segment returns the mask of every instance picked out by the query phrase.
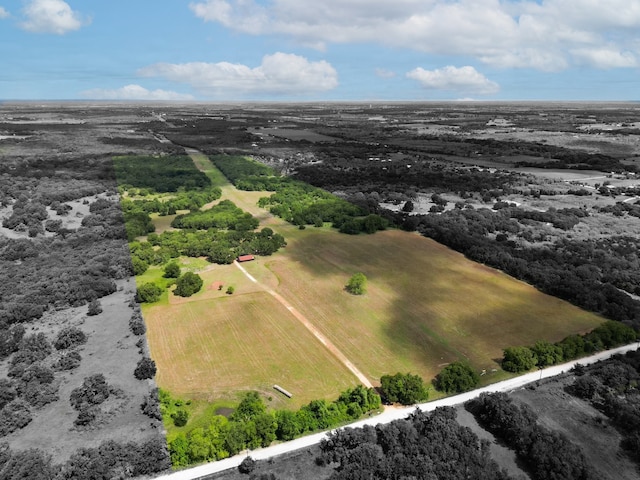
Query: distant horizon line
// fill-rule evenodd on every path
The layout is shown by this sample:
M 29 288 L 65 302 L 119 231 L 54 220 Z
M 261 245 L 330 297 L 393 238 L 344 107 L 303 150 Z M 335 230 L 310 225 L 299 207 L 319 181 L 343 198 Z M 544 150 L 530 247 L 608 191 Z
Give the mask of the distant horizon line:
M 255 104 L 355 104 L 359 105 L 404 104 L 540 104 L 544 103 L 549 104 L 638 104 L 640 100 L 519 100 L 457 99 L 383 100 L 378 99 L 374 100 L 254 100 L 144 100 L 138 99 L 134 100 L 116 99 L 0 99 L 0 105 L 7 104 L 31 104 L 35 103 L 52 104 L 114 104 L 121 105 L 126 104 L 155 105 L 213 105 L 217 104 L 226 105 Z

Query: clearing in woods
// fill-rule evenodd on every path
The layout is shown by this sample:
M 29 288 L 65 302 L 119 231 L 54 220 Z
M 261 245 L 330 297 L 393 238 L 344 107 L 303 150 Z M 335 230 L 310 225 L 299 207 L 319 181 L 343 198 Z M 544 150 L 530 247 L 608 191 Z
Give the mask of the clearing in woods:
M 478 371 L 487 370 L 482 383 L 489 383 L 507 377 L 498 364 L 504 347 L 533 344 L 537 340 L 557 341 L 572 333 L 584 332 L 600 324 L 604 319 L 541 292 L 498 271 L 468 260 L 462 255 L 418 234 L 391 230 L 370 235 L 348 236 L 325 227 L 300 230 L 256 206 L 257 200 L 270 192 L 243 192 L 219 181 L 224 197 L 260 219 L 260 227 L 269 226 L 286 237 L 288 246 L 276 254 L 242 265 L 257 281 L 281 295 L 376 385 L 382 375 L 403 372 L 417 373 L 429 381 L 449 362 L 467 359 Z M 274 398 L 273 406 L 297 407 L 315 398 L 332 398 L 359 381 L 281 304 L 231 266 L 213 266 L 204 282 L 233 283 L 237 293 L 228 295 L 206 289 L 188 299 L 144 308 L 152 354 L 158 366 L 157 384 L 177 395 L 211 401 L 237 398 L 240 392 L 254 389 Z M 369 278 L 366 295 L 352 296 L 343 289 L 350 276 L 361 271 Z M 292 400 L 281 398 L 271 387 L 277 383 L 295 394 Z M 205 156 L 193 155 L 196 165 L 207 171 L 214 168 Z

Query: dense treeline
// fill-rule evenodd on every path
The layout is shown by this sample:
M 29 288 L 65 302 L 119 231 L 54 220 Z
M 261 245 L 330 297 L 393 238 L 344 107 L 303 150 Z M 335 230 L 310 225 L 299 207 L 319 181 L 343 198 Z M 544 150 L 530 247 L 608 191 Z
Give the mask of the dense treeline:
M 504 370 L 517 373 L 527 371 L 536 366 L 540 368 L 572 360 L 599 351 L 613 348 L 634 342 L 638 339 L 638 332 L 632 328 L 619 322 L 607 321 L 584 335 L 571 335 L 560 341 L 553 344 L 545 341 L 538 341 L 533 346 L 509 347 L 505 349 L 502 364 Z
M 620 446 L 634 462 L 640 464 L 640 393 L 637 387 L 640 382 L 640 351 L 629 351 L 624 355 L 617 355 L 608 360 L 602 361 L 589 366 L 579 366 L 572 371 L 578 376 L 572 385 L 566 390 L 570 393 L 588 401 L 596 408 L 607 416 L 615 427 L 623 436 Z
M 177 210 L 189 210 L 193 212 L 197 211 L 205 204 L 221 197 L 221 190 L 217 186 L 201 190 L 180 191 L 168 197 L 156 197 L 152 199 L 140 198 L 133 199 L 124 197 L 121 201 L 128 241 L 132 241 L 136 238 L 156 231 L 149 215 L 151 213 L 157 213 L 161 216 L 176 214 Z M 140 195 L 139 189 L 132 189 L 126 190 L 120 189 L 129 193 L 135 192 Z
M 237 185 L 238 182 L 246 181 L 248 187 L 260 182 L 270 181 L 272 177 L 280 178 L 274 170 L 267 166 L 243 156 L 236 156 L 226 155 L 222 156 L 218 155 L 210 158 L 215 165 L 225 176 L 228 179 L 241 190 L 272 190 L 263 184 L 263 188 L 242 188 Z
M 243 157 L 216 156 L 211 159 L 217 167 L 241 190 L 274 191 L 273 195 L 259 199 L 259 207 L 268 208 L 274 214 L 295 225 L 302 226 L 309 225 L 322 226 L 325 222 L 329 222 L 343 233 L 354 234 L 363 233 L 372 233 L 387 228 L 388 224 L 387 220 L 375 214 L 370 214 L 365 210 L 324 190 L 288 177 L 277 177 L 274 171 L 268 167 Z
M 248 392 L 229 418 L 219 415 L 210 418 L 206 426 L 193 428 L 186 433 L 179 433 L 169 444 L 171 460 L 174 467 L 221 459 L 235 454 L 247 448 L 251 449 L 268 446 L 276 439 L 286 441 L 306 433 L 330 428 L 359 418 L 364 414 L 380 407 L 380 398 L 376 392 L 360 385 L 354 388 L 346 390 L 334 401 L 314 400 L 297 411 L 284 410 L 268 411 L 262 399 L 257 392 Z M 181 422 L 185 415 L 181 413 L 183 402 L 174 400 L 166 392 L 160 394 L 161 410 L 166 422 Z
M 145 253 L 133 244 L 132 255 L 154 265 L 160 265 L 171 259 L 182 255 L 192 257 L 206 256 L 211 263 L 229 264 L 239 255 L 248 253 L 266 256 L 270 255 L 286 245 L 286 241 L 282 235 L 273 232 L 272 228 L 266 227 L 257 232 L 249 231 L 218 231 L 214 230 L 202 231 L 166 231 L 159 235 L 155 234 L 150 234 L 147 242 L 139 243 Z M 148 246 L 159 246 L 160 250 L 154 250 Z
M 617 171 L 615 172 L 634 171 L 636 166 L 625 164 L 618 159 L 604 154 L 594 154 L 584 150 L 580 150 L 536 142 L 499 140 L 490 138 L 464 138 L 454 135 L 442 135 L 440 136 L 423 136 L 423 150 L 433 154 L 468 156 L 479 155 L 494 155 L 503 157 L 514 156 L 531 156 L 549 160 L 548 161 L 516 162 L 520 166 L 530 166 L 538 168 L 564 168 L 586 170 L 599 170 L 605 172 Z
M 199 210 L 193 211 L 187 214 L 176 216 L 170 225 L 175 228 L 188 229 L 206 230 L 210 228 L 243 231 L 255 230 L 259 225 L 259 221 L 250 214 L 237 207 L 232 201 L 226 199 L 206 210 Z
M 580 240 L 560 239 L 553 243 L 536 244 L 535 248 L 528 247 L 526 238 L 533 233 L 523 230 L 521 237 L 517 235 L 523 228 L 510 215 L 485 209 L 454 209 L 438 215 L 423 215 L 407 216 L 399 213 L 398 218 L 404 216 L 404 228 L 416 229 L 424 235 L 465 254 L 468 258 L 502 270 L 514 277 L 524 280 L 546 293 L 559 297 L 581 307 L 613 319 L 626 322 L 636 327 L 640 327 L 640 303 L 621 290 L 633 291 L 640 286 L 638 280 L 639 250 L 637 244 L 625 237 L 615 237 L 599 240 Z M 624 242 L 625 256 L 620 256 L 619 244 Z M 515 240 L 504 240 L 515 236 Z
M 77 479 L 110 480 L 116 478 L 129 478 L 152 474 L 166 470 L 170 466 L 164 439 L 159 436 L 155 438 L 142 443 L 106 441 L 96 448 L 83 448 L 74 453 L 65 464 L 55 464 L 50 456 L 37 449 L 14 451 L 5 443 L 0 445 L 0 478 L 9 480 L 20 479 L 51 480 L 72 480 Z
M 32 239 L 13 239 L 0 237 L 0 264 L 6 276 L 13 281 L 0 283 L 0 296 L 4 299 L 0 308 L 0 319 L 8 323 L 24 322 L 39 318 L 47 309 L 81 305 L 91 300 L 113 293 L 116 289 L 114 280 L 124 278 L 132 273 L 131 262 L 124 238 L 121 213 L 116 204 L 111 203 L 110 207 L 86 216 L 77 232 L 61 231 L 52 237 Z
M 448 480 L 479 479 L 506 480 L 510 478 L 490 457 L 488 441 L 482 441 L 468 428 L 462 427 L 457 423 L 455 410 L 450 407 L 442 407 L 429 414 L 417 410 L 407 418 L 389 423 L 355 429 L 347 428 L 335 431 L 321 442 L 322 453 L 317 462 L 338 464 L 330 478 L 334 480 L 379 479 L 429 479 Z
M 164 156 L 160 157 L 148 156 L 128 156 L 126 157 L 117 157 L 113 159 L 116 176 L 119 185 L 125 189 L 131 186 L 147 188 L 158 193 L 175 192 L 182 188 L 186 190 L 203 189 L 211 186 L 211 182 L 207 176 L 196 168 L 189 156 Z
M 481 425 L 515 451 L 521 463 L 529 472 L 533 480 L 587 480 L 595 478 L 584 454 L 580 448 L 570 442 L 565 436 L 537 424 L 537 414 L 525 404 L 517 404 L 506 393 L 482 393 L 478 398 L 468 401 L 465 405 Z
M 396 160 L 387 158 L 383 163 L 380 159 L 370 160 L 357 152 L 350 156 L 346 155 L 341 151 L 335 151 L 331 148 L 329 153 L 333 156 L 318 164 L 298 166 L 292 177 L 315 186 L 333 191 L 339 190 L 365 192 L 415 192 L 421 189 L 427 189 L 442 192 L 459 192 L 465 197 L 475 192 L 488 200 L 511 193 L 515 185 L 522 183 L 522 175 L 505 171 L 489 171 L 485 169 L 465 167 L 437 160 L 418 158 Z

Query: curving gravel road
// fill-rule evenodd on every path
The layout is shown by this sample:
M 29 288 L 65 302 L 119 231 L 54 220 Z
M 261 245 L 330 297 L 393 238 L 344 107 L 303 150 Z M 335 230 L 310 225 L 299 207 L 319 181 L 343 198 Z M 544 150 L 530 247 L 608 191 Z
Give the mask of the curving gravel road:
M 572 368 L 577 364 L 587 365 L 608 358 L 613 355 L 637 349 L 640 345 L 640 342 L 602 352 L 584 358 L 523 375 L 518 377 L 500 382 L 472 391 L 434 401 L 408 407 L 387 409 L 380 415 L 355 422 L 348 426 L 353 428 L 390 422 L 406 417 L 417 408 L 426 411 L 431 411 L 438 407 L 459 405 L 485 392 L 504 392 L 514 390 L 541 379 L 556 376 Z M 194 480 L 238 466 L 249 453 L 245 452 L 230 458 L 171 473 L 157 478 L 168 480 Z M 287 442 L 256 450 L 250 452 L 251 457 L 257 460 L 268 458 L 317 444 L 326 436 L 327 432 L 321 432 Z

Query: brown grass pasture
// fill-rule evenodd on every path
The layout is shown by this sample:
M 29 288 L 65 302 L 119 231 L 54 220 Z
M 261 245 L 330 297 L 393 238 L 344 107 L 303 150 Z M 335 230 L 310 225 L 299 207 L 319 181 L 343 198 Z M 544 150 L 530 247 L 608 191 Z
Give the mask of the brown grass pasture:
M 283 252 L 265 260 L 267 268 L 276 276 L 279 284 L 277 291 L 309 319 L 366 375 L 375 381 L 383 374 L 399 371 L 412 371 L 430 379 L 448 362 L 463 359 L 469 360 L 478 370 L 497 368 L 504 347 L 531 344 L 538 340 L 558 341 L 569 334 L 591 329 L 603 321 L 601 317 L 584 311 L 558 299 L 543 294 L 526 284 L 495 270 L 468 260 L 462 255 L 426 238 L 400 231 L 388 231 L 368 236 L 347 236 L 320 229 L 292 243 Z M 350 276 L 360 270 L 368 277 L 368 292 L 362 296 L 349 296 L 343 289 Z M 261 265 L 245 266 L 253 275 Z
M 158 366 L 157 381 L 160 386 L 181 397 L 214 400 L 223 398 L 236 399 L 238 392 L 256 389 L 274 400 L 269 404 L 275 407 L 297 407 L 316 398 L 334 398 L 341 391 L 358 383 L 357 379 L 336 359 L 280 304 L 267 293 L 259 292 L 248 294 L 235 294 L 216 299 L 194 300 L 180 304 L 147 308 L 145 314 L 151 353 Z M 278 384 L 295 394 L 290 400 L 274 391 L 273 384 Z
M 470 261 L 462 255 L 416 234 L 392 230 L 371 235 L 347 236 L 325 228 L 298 229 L 256 206 L 258 199 L 269 192 L 243 192 L 230 185 L 221 185 L 225 197 L 261 220 L 261 227 L 269 226 L 286 237 L 289 246 L 274 255 L 243 264 L 244 268 L 265 286 L 276 291 L 323 333 L 348 359 L 376 384 L 384 373 L 413 372 L 431 380 L 447 363 L 466 358 L 478 371 L 486 369 L 485 383 L 505 377 L 498 364 L 504 347 L 533 344 L 537 340 L 557 341 L 572 333 L 587 331 L 604 320 L 539 291 L 498 271 Z M 158 384 L 175 395 L 202 400 L 235 399 L 240 392 L 255 388 L 274 398 L 274 406 L 296 407 L 314 398 L 331 398 L 358 380 L 278 302 L 232 266 L 211 266 L 201 272 L 206 286 L 218 281 L 224 284 L 223 292 L 207 288 L 188 299 L 171 298 L 170 304 L 144 308 L 152 354 L 158 365 Z M 368 293 L 355 297 L 343 291 L 347 280 L 358 271 L 368 276 Z M 294 393 L 293 401 L 281 397 L 271 388 L 275 382 Z M 234 295 L 223 294 L 229 284 L 237 289 Z M 213 167 L 198 159 L 201 168 Z

